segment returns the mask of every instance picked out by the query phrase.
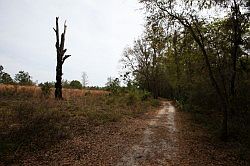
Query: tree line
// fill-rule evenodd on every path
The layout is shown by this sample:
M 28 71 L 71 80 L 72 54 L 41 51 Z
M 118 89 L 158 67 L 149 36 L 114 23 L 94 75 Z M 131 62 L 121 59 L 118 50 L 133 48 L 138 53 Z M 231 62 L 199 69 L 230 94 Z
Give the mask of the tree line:
M 28 73 L 30 72 L 20 71 L 16 74 L 15 75 L 13 79 L 10 74 L 4 71 L 4 68 L 1 64 L 0 66 L 0 84 L 20 85 L 28 85 L 26 86 L 36 85 L 37 83 L 32 80 L 32 76 Z M 67 81 L 69 80 L 62 80 L 62 87 L 65 88 L 81 89 L 86 87 L 87 86 L 86 82 L 87 76 L 85 72 L 84 80 L 83 83 L 77 80 Z M 55 86 L 55 82 L 52 81 L 52 82 L 39 83 L 38 86 L 41 86 L 46 83 L 51 88 Z M 83 86 L 84 85 L 86 86 Z
M 5 84 L 11 84 L 28 85 L 32 85 L 36 84 L 32 81 L 32 78 L 29 73 L 24 71 L 19 71 L 16 75 L 15 73 L 14 80 L 6 71 L 5 73 L 4 68 L 1 64 L 0 67 L 0 83 Z
M 4 68 L 1 64 L 0 67 L 0 84 L 13 85 L 30 86 L 34 86 L 36 85 L 40 87 L 45 87 L 48 89 L 55 87 L 55 82 L 53 81 L 49 81 L 38 83 L 32 80 L 32 76 L 28 73 L 30 72 L 20 71 L 16 74 L 15 75 L 13 79 L 10 74 L 4 71 Z M 81 79 L 82 80 L 72 80 L 70 81 L 66 79 L 62 79 L 61 84 L 62 84 L 62 88 L 71 89 L 79 89 L 98 90 L 109 90 L 114 91 L 112 90 L 116 89 L 120 88 L 120 81 L 116 78 L 109 77 L 107 80 L 107 82 L 104 87 L 94 86 L 88 86 L 88 77 L 86 72 L 82 72 Z

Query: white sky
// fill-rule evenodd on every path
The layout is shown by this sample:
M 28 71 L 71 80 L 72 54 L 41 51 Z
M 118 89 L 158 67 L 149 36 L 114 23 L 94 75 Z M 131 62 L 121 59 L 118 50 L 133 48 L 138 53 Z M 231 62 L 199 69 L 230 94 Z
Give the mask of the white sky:
M 143 28 L 143 12 L 139 10 L 141 7 L 136 0 L 46 0 L 0 0 L 0 65 L 4 66 L 4 71 L 11 74 L 12 78 L 20 69 L 30 73 L 34 81 L 38 80 L 40 82 L 55 80 L 56 52 L 55 47 L 55 35 L 53 28 L 55 25 L 55 17 L 59 16 L 60 27 L 62 31 L 65 18 L 67 22 L 66 43 L 65 47 L 69 50 L 65 53 L 73 55 L 66 60 L 63 69 L 63 78 L 69 80 L 77 79 L 81 81 L 81 74 L 84 70 L 87 73 L 89 81 L 89 85 L 94 85 L 103 86 L 107 81 L 107 77 L 112 76 L 117 76 L 120 69 L 119 64 L 124 47 L 133 43 L 134 39 L 141 35 Z

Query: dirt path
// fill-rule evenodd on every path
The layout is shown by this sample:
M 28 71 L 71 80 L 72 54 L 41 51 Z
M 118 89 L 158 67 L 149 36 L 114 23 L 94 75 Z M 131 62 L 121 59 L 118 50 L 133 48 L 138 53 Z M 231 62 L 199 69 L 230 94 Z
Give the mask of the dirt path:
M 164 102 L 162 107 L 152 119 L 150 119 L 148 126 L 144 131 L 143 140 L 138 144 L 133 146 L 131 150 L 125 155 L 117 165 L 118 166 L 127 166 L 148 165 L 173 165 L 173 162 L 176 157 L 178 153 L 178 141 L 176 135 L 177 130 L 175 122 L 175 109 L 173 105 L 169 102 Z

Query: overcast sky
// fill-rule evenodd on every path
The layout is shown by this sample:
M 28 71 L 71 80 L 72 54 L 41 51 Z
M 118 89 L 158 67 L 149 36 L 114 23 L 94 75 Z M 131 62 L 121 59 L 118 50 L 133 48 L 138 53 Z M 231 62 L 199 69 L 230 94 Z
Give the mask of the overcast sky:
M 56 52 L 55 47 L 55 35 L 53 28 L 55 25 L 55 17 L 59 16 L 60 27 L 62 31 L 64 21 L 66 18 L 67 22 L 66 44 L 65 46 L 68 50 L 66 54 L 71 54 L 72 56 L 66 60 L 63 69 L 63 78 L 68 80 L 81 79 L 81 74 L 84 70 L 89 78 L 90 85 L 94 85 L 103 86 L 107 81 L 107 77 L 112 76 L 117 76 L 120 69 L 119 61 L 121 57 L 123 50 L 126 45 L 131 45 L 136 38 L 143 32 L 143 12 L 139 10 L 141 6 L 138 4 L 137 0 L 47 0 L 0 0 L 0 64 L 4 66 L 4 71 L 11 74 L 12 78 L 20 69 L 29 72 L 35 82 L 37 80 L 40 82 L 55 80 Z

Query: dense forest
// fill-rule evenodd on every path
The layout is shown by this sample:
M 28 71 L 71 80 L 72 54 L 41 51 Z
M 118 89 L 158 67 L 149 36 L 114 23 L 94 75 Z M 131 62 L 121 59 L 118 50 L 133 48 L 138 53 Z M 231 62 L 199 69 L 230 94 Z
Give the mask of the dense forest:
M 164 97 L 176 99 L 182 107 L 183 110 L 203 111 L 212 110 L 223 112 L 222 125 L 222 138 L 226 140 L 231 129 L 236 125 L 241 129 L 247 121 L 243 122 L 238 118 L 249 117 L 250 91 L 250 78 L 249 74 L 250 66 L 249 58 L 250 48 L 250 35 L 249 8 L 250 2 L 241 0 L 240 1 L 214 0 L 193 1 L 187 0 L 178 1 L 148 0 L 141 0 L 146 12 L 145 32 L 134 43 L 134 45 L 125 49 L 122 61 L 123 62 L 125 71 L 124 78 L 128 83 L 137 85 L 141 88 L 151 92 L 155 98 L 160 97 Z

